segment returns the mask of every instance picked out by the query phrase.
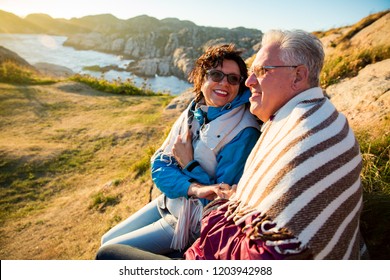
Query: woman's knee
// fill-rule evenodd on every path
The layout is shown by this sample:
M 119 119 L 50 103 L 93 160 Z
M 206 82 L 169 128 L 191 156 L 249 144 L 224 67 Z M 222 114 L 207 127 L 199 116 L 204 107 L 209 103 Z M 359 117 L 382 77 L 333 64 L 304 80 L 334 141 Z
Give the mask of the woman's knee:
M 101 246 L 109 240 L 110 240 L 109 235 L 108 237 L 108 232 L 104 234 L 101 238 L 101 244 L 100 242 Z

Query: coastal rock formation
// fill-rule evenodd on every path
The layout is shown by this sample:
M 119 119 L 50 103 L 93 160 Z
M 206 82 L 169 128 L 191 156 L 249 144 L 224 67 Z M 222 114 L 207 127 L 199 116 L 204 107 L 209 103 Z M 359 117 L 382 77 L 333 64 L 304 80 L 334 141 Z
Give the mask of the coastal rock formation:
M 387 131 L 390 131 L 389 123 L 390 115 L 390 58 L 383 61 L 368 65 L 359 72 L 358 76 L 349 79 L 345 79 L 337 84 L 329 86 L 326 90 L 327 94 L 338 109 L 344 113 L 353 127 L 366 127 L 367 129 L 377 127 L 379 123 L 387 126 Z
M 34 66 L 41 74 L 52 77 L 56 78 L 61 77 L 68 77 L 74 74 L 74 72 L 70 69 L 67 67 L 62 66 L 49 63 L 45 63 L 41 62 L 42 63 L 38 63 L 34 64 Z
M 207 46 L 225 43 L 234 43 L 237 47 L 243 51 L 243 57 L 247 58 L 253 55 L 257 49 L 253 48 L 260 40 L 262 35 L 261 31 L 254 29 L 249 29 L 241 27 L 232 29 L 198 26 L 191 22 L 171 18 L 160 20 L 146 16 L 140 16 L 126 21 L 110 19 L 113 21 L 122 22 L 122 25 L 104 29 L 96 27 L 89 33 L 85 33 L 69 34 L 67 39 L 64 44 L 79 49 L 91 49 L 99 51 L 121 55 L 135 61 L 128 66 L 127 70 L 132 72 L 139 76 L 152 77 L 156 75 L 163 76 L 168 76 L 172 75 L 185 79 L 192 68 L 194 60 L 202 53 Z

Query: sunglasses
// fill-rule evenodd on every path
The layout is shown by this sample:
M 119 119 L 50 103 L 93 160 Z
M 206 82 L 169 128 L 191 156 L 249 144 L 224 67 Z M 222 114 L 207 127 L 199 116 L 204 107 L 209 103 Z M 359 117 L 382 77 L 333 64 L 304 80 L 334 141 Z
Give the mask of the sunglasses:
M 221 71 L 213 69 L 212 70 L 208 70 L 206 73 L 209 78 L 213 81 L 215 82 L 219 82 L 223 80 L 226 75 L 227 79 L 227 80 L 229 84 L 234 85 L 239 85 L 242 80 L 243 80 L 242 76 L 241 76 L 237 74 L 226 74 Z

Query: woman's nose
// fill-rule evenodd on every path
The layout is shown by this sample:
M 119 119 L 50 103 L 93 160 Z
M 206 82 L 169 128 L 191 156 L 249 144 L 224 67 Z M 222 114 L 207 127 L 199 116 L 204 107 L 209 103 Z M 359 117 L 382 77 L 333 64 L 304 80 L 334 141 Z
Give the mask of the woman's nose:
M 228 83 L 227 76 L 225 75 L 221 81 L 218 83 L 221 84 Z

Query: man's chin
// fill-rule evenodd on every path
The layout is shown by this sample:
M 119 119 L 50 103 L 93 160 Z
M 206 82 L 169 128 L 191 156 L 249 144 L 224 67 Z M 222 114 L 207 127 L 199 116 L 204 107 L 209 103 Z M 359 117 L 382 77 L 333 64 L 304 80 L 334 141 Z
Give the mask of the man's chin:
M 256 112 L 258 112 L 260 107 L 258 104 L 252 104 L 252 102 L 249 109 L 252 114 L 256 115 Z

